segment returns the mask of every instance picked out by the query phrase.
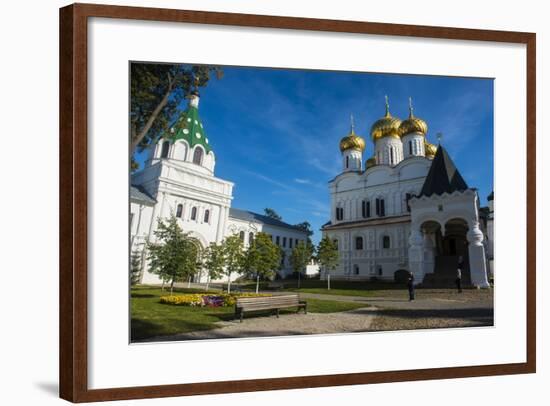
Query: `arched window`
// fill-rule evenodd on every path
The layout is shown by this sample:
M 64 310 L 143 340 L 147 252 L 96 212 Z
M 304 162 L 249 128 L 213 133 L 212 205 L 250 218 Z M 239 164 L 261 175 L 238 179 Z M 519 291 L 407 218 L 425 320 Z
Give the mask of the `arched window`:
M 191 220 L 196 220 L 197 218 L 197 207 L 193 207 L 191 211 Z
M 392 146 L 390 149 L 390 165 L 393 165 L 395 161 L 394 156 L 394 149 Z
M 388 236 L 383 236 L 382 245 L 383 249 L 389 249 L 390 247 L 390 237 Z
M 170 142 L 168 141 L 164 141 L 162 145 L 161 152 L 161 158 L 168 158 L 170 146 Z
M 359 266 L 356 264 L 354 264 L 354 275 L 359 275 Z
M 201 165 L 202 163 L 203 156 L 203 152 L 202 148 L 198 147 L 196 147 L 194 151 L 193 158 L 193 163 L 198 164 L 196 165 Z
M 239 236 L 240 240 L 244 242 L 245 236 L 245 235 L 244 231 L 240 231 Z
M 178 204 L 177 207 L 176 212 L 176 216 L 177 218 L 181 218 L 182 216 L 183 210 L 183 206 L 182 204 Z
M 363 237 L 359 236 L 355 238 L 355 246 L 356 250 L 362 250 L 363 248 Z
M 346 156 L 346 169 L 349 168 L 349 156 Z
M 251 232 L 249 234 L 249 244 L 252 245 L 254 241 L 254 234 L 255 233 Z
M 377 198 L 376 201 L 376 215 L 381 217 L 385 216 L 385 202 L 383 198 Z
M 337 239 L 334 239 L 333 242 L 334 245 L 336 250 L 338 250 L 338 244 L 339 246 L 338 241 Z
M 344 212 L 343 208 L 339 207 L 337 207 L 336 210 L 336 220 L 343 220 L 344 214 Z
M 204 216 L 204 223 L 208 223 L 209 222 L 210 212 L 208 209 L 206 211 L 205 209 Z
M 369 218 L 370 216 L 370 201 L 368 200 L 363 200 L 362 203 L 362 217 L 365 218 Z
M 413 155 L 413 151 L 412 140 L 409 140 L 408 144 L 409 148 L 409 155 Z

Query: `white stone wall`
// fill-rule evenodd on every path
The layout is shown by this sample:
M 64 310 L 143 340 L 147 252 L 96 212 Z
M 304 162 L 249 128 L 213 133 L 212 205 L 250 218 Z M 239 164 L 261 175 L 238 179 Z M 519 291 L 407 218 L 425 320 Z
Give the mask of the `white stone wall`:
M 431 164 L 430 160 L 424 157 L 410 157 L 392 167 L 388 165 L 377 165 L 368 169 L 362 173 L 342 173 L 329 183 L 331 202 L 331 224 L 335 229 L 329 229 L 322 234 L 338 240 L 340 263 L 337 269 L 330 274 L 336 279 L 366 280 L 374 277 L 385 280 L 393 280 L 395 271 L 408 268 L 408 241 L 410 229 L 410 213 L 407 207 L 407 194 L 413 195 L 419 194 Z M 384 200 L 385 216 L 376 215 L 376 198 Z M 362 201 L 370 201 L 370 217 L 364 218 L 362 211 Z M 336 220 L 336 207 L 344 208 L 344 216 L 342 220 Z M 363 249 L 356 249 L 355 242 L 356 237 L 363 237 Z M 383 248 L 382 243 L 384 235 L 390 238 L 390 248 Z M 381 139 L 383 146 L 394 145 L 391 138 Z M 326 278 L 326 273 L 321 269 L 321 278 Z
M 406 135 L 402 138 L 403 150 L 404 158 L 406 159 L 413 156 L 425 156 L 424 136 L 420 133 L 411 133 Z
M 205 149 L 200 145 L 196 145 L 192 148 L 185 140 L 179 139 L 173 143 L 170 141 L 162 140 L 150 148 L 148 153 L 149 155 L 145 163 L 145 167 L 153 165 L 161 161 L 165 161 L 169 160 L 174 163 L 191 168 L 197 172 L 212 175 L 214 174 L 215 164 L 215 155 L 213 151 L 206 153 Z M 202 149 L 203 155 L 202 161 L 200 165 L 193 163 L 193 159 L 194 153 L 197 148 Z M 169 142 L 170 146 L 167 158 L 161 158 L 162 146 L 164 142 Z
M 130 255 L 140 255 L 142 274 L 144 274 L 144 270 L 146 259 L 144 255 L 144 249 L 149 237 L 150 230 L 152 222 L 154 207 L 153 205 L 146 205 L 142 203 L 131 201 L 130 204 L 130 242 L 129 240 L 130 248 Z
M 480 228 L 479 219 L 479 200 L 476 190 L 469 189 L 463 192 L 457 191 L 451 194 L 435 195 L 429 197 L 425 196 L 411 200 L 410 205 L 412 209 L 411 228 L 411 235 L 409 241 L 409 266 L 419 284 L 427 272 L 424 262 L 425 240 L 423 236 L 422 225 L 427 222 L 437 222 L 444 234 L 446 225 L 450 220 L 461 219 L 468 225 L 468 231 L 466 235 L 468 246 L 470 274 L 472 285 L 482 288 L 488 288 L 487 265 L 483 233 Z
M 154 206 L 147 208 L 147 215 L 143 216 L 139 231 L 132 231 L 132 235 L 139 235 L 139 241 L 153 240 L 158 218 L 166 219 L 178 213 L 178 205 L 182 207 L 178 222 L 184 232 L 188 232 L 201 243 L 203 249 L 213 242 L 220 243 L 226 236 L 243 232 L 245 247 L 249 245 L 250 233 L 256 234 L 261 231 L 272 234 L 274 243 L 279 236 L 280 246 L 285 242 L 285 258 L 284 267 L 280 274 L 287 275 L 292 272 L 288 260 L 291 251 L 290 238 L 294 247 L 296 240 L 307 240 L 306 234 L 301 231 L 266 225 L 260 222 L 251 222 L 229 217 L 229 209 L 232 201 L 233 183 L 215 177 L 212 173 L 215 161 L 213 153 L 204 156 L 204 167 L 192 163 L 192 154 L 185 141 L 179 141 L 171 147 L 168 159 L 160 159 L 160 146 L 153 153 L 153 159 L 149 160 L 143 170 L 132 175 L 132 184 L 141 185 L 157 202 Z M 145 260 L 142 283 L 155 284 L 162 283 L 159 279 L 148 271 Z M 131 211 L 139 214 L 139 208 L 132 203 Z M 206 282 L 206 275 L 200 275 L 196 281 Z M 241 276 L 235 273 L 230 279 L 234 280 Z M 228 277 L 223 277 L 218 282 L 226 282 Z M 195 208 L 196 214 L 194 218 L 192 214 Z M 206 211 L 210 214 L 205 218 Z
M 331 224 L 336 224 L 353 221 L 359 221 L 377 218 L 376 211 L 376 199 L 384 199 L 385 217 L 408 214 L 406 200 L 407 193 L 418 194 L 421 189 L 429 168 L 431 161 L 422 157 L 416 157 L 402 161 L 397 167 L 381 166 L 375 166 L 362 173 L 343 173 L 329 183 L 331 198 Z M 362 200 L 370 200 L 370 218 L 362 218 Z M 338 207 L 344 208 L 344 216 L 342 220 L 337 220 L 335 211 Z
M 384 137 L 376 141 L 375 148 L 375 155 L 376 161 L 378 165 L 387 165 L 394 166 L 403 160 L 403 145 L 401 139 L 393 137 Z
M 374 225 L 353 227 L 323 232 L 332 240 L 337 240 L 340 262 L 336 270 L 331 272 L 331 278 L 335 279 L 356 280 L 368 280 L 374 277 L 383 280 L 393 280 L 395 271 L 401 269 L 407 269 L 408 238 L 410 227 L 410 220 L 406 217 L 402 222 Z M 358 237 L 363 239 L 362 248 L 357 248 L 356 241 Z M 389 237 L 389 247 L 384 249 L 383 242 L 385 237 Z M 321 278 L 326 280 L 326 273 L 322 269 Z
M 200 166 L 192 163 L 192 150 L 187 152 L 186 160 L 177 159 L 184 157 L 184 152 L 188 145 L 183 141 L 178 141 L 170 151 L 168 159 L 153 159 L 147 162 L 145 169 L 132 175 L 132 184 L 141 185 L 157 202 L 151 211 L 151 217 L 149 225 L 148 239 L 154 241 L 154 231 L 156 230 L 158 218 L 167 219 L 173 214 L 177 215 L 178 205 L 182 205 L 182 212 L 178 220 L 179 224 L 184 232 L 188 232 L 200 242 L 204 248 L 212 242 L 221 242 L 225 233 L 232 196 L 233 183 L 214 177 L 209 167 Z M 145 260 L 142 283 L 156 284 L 161 282 L 156 276 L 148 272 L 147 264 Z M 211 165 L 212 170 L 215 161 L 212 153 L 203 157 L 203 163 Z M 197 215 L 192 219 L 192 212 L 195 207 Z M 209 212 L 208 219 L 204 218 L 207 210 Z M 160 155 L 160 147 L 154 153 Z
M 358 171 L 362 170 L 362 155 L 361 151 L 353 149 L 349 149 L 344 151 L 342 156 L 343 160 L 343 172 L 350 171 Z

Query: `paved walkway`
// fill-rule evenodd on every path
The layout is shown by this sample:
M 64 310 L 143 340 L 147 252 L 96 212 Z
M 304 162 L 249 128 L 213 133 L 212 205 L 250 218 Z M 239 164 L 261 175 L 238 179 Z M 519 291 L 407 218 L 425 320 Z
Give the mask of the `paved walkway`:
M 162 341 L 177 341 L 207 339 L 234 338 L 267 337 L 296 335 L 359 332 L 368 331 L 371 324 L 375 317 L 374 313 L 368 314 L 361 312 L 362 308 L 351 311 L 325 314 L 315 313 L 304 314 L 303 312 L 291 314 L 282 314 L 279 319 L 275 316 L 266 316 L 245 318 L 242 323 L 238 320 L 232 321 L 225 321 L 216 323 L 217 329 L 153 338 L 145 341 L 155 342 Z
M 407 292 L 403 292 L 403 299 L 397 294 L 393 296 L 375 297 L 352 296 L 304 293 L 300 293 L 300 297 L 306 299 L 310 298 L 314 299 L 353 302 L 364 303 L 365 305 L 393 309 L 397 308 L 412 309 L 457 309 L 480 308 L 493 308 L 493 303 L 492 296 L 474 297 L 457 295 L 445 295 L 445 297 L 438 297 L 435 295 L 428 295 L 422 298 L 422 293 L 417 293 L 417 299 L 413 301 L 409 301 L 407 297 Z

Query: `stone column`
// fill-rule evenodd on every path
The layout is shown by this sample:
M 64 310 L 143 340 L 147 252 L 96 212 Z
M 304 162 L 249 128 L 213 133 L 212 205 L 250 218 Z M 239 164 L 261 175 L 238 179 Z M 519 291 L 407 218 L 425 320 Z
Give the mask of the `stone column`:
M 467 239 L 469 243 L 469 256 L 471 283 L 478 288 L 489 288 L 489 285 L 487 277 L 485 249 L 483 243 L 483 234 L 479 228 L 479 222 L 473 221 L 471 227 L 467 234 Z
M 424 253 L 424 274 L 430 273 L 434 273 L 434 257 L 435 259 L 434 250 L 434 246 L 432 238 L 432 234 L 424 233 L 424 239 L 423 243 Z
M 409 269 L 414 275 L 415 284 L 419 284 L 423 281 L 424 273 L 423 248 L 423 236 L 421 231 L 414 224 L 411 228 L 409 239 L 409 246 L 408 253 Z

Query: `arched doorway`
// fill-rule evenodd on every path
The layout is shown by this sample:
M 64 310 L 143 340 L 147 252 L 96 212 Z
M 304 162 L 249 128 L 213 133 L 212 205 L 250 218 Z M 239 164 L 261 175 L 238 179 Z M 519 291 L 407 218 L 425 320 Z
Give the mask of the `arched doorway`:
M 467 234 L 469 229 L 468 224 L 464 219 L 458 218 L 454 218 L 447 221 L 442 228 L 439 222 L 430 220 L 422 223 L 421 230 L 423 237 L 423 258 L 424 274 L 423 285 L 433 287 L 453 287 L 457 276 L 457 269 L 460 263 L 461 269 L 463 285 L 471 285 L 468 243 Z
M 458 218 L 449 219 L 445 224 L 445 234 L 441 242 L 441 246 L 438 253 L 441 257 L 439 265 L 448 276 L 451 283 L 455 281 L 458 267 L 460 264 L 462 276 L 462 281 L 464 285 L 471 285 L 469 255 L 467 235 L 469 228 L 468 224 L 464 219 Z

